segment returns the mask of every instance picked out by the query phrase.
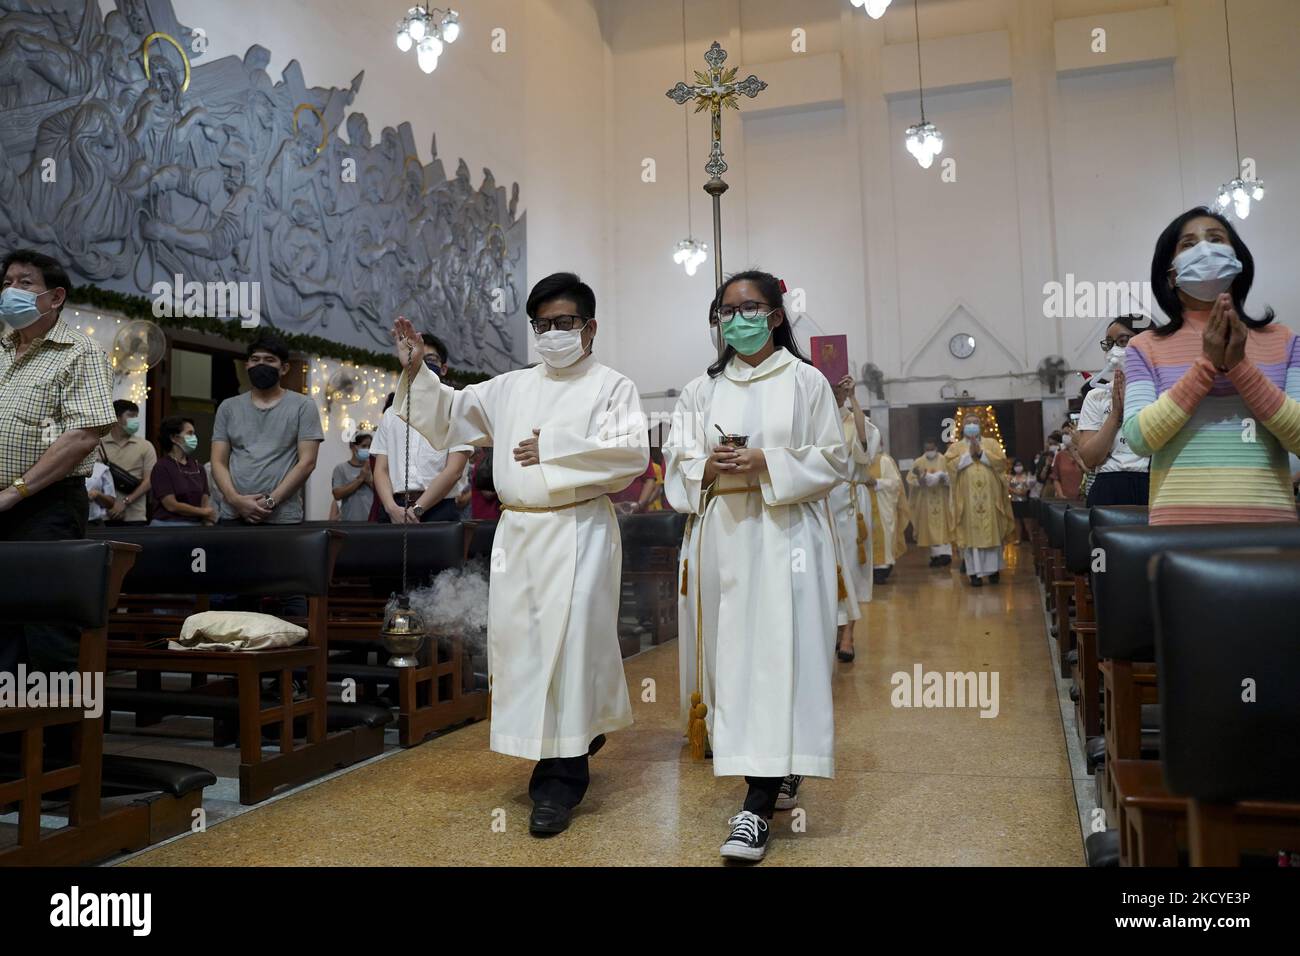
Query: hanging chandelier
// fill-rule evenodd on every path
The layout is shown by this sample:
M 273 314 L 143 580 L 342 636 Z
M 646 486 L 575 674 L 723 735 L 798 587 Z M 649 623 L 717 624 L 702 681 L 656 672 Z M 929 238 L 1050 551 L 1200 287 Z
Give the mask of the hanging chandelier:
M 1234 125 L 1234 138 L 1236 153 L 1238 174 L 1231 180 L 1220 187 L 1215 202 L 1220 211 L 1226 211 L 1231 204 L 1238 218 L 1245 219 L 1249 216 L 1252 202 L 1263 200 L 1265 192 L 1263 182 L 1255 178 L 1246 178 L 1240 150 L 1235 92 L 1235 81 L 1232 63 L 1230 28 L 1228 14 L 1228 0 L 1224 0 L 1225 33 L 1227 44 L 1230 84 Z
M 673 263 L 683 266 L 687 276 L 695 276 L 700 265 L 707 261 L 707 244 L 693 238 L 693 221 L 690 197 L 690 171 L 691 167 L 689 145 L 689 112 L 683 110 L 685 140 L 686 166 L 686 189 L 688 220 L 688 236 L 675 245 L 673 255 Z M 683 71 L 686 76 L 686 19 L 685 0 L 682 1 Z
M 878 19 L 882 17 L 892 1 L 893 0 L 851 0 L 852 5 L 856 8 L 864 8 L 866 13 L 873 19 Z
M 408 52 L 414 47 L 417 53 L 417 62 L 424 73 L 433 73 L 445 44 L 453 43 L 460 34 L 459 14 L 455 10 L 426 7 L 421 5 L 410 8 L 407 13 L 397 24 L 396 45 L 401 52 Z
M 905 133 L 905 144 L 908 152 L 912 154 L 923 170 L 928 168 L 932 165 L 934 157 L 941 153 L 944 145 L 942 135 L 936 126 L 925 119 L 924 102 L 924 92 L 922 74 L 918 0 L 914 0 L 914 15 L 916 26 L 916 44 L 921 117 L 920 123 L 909 126 Z

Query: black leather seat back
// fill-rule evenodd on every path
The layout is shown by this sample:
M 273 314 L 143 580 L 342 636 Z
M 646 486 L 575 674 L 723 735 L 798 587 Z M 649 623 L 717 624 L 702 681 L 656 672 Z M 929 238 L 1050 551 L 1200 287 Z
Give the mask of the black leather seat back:
M 1121 505 L 1092 506 L 1089 510 L 1091 528 L 1137 525 L 1145 525 L 1149 523 L 1149 508 L 1145 506 Z
M 287 525 L 256 528 L 188 526 L 92 529 L 95 539 L 123 541 L 140 545 L 142 549 L 122 585 L 125 593 L 164 594 L 323 595 L 328 593 L 332 570 L 333 543 L 344 539 L 341 531 Z
M 1070 503 L 1064 500 L 1056 499 L 1048 499 L 1043 502 L 1044 518 L 1044 523 L 1049 544 L 1053 549 L 1060 550 L 1064 549 L 1065 537 L 1065 513 L 1070 507 Z
M 1300 618 L 1297 614 L 1297 597 L 1300 593 L 1300 551 L 1260 549 L 1163 554 L 1153 563 L 1152 584 L 1162 724 L 1161 758 L 1168 788 L 1175 794 L 1215 802 L 1246 800 L 1300 801 Z
M 0 619 L 6 622 L 29 621 L 56 621 L 87 629 L 105 626 L 110 582 L 111 550 L 106 542 L 94 540 L 69 540 L 44 542 L 0 542 Z
M 481 521 L 473 531 L 467 557 L 471 560 L 489 560 L 498 521 L 494 520 L 489 521 Z
M 653 547 L 680 548 L 687 517 L 672 510 L 620 516 L 619 522 L 624 550 Z
M 402 550 L 402 527 L 398 525 L 356 522 L 337 527 L 344 533 L 345 539 L 335 566 L 335 578 L 400 577 Z M 463 525 L 458 522 L 433 522 L 408 526 L 407 543 L 407 560 L 410 579 L 422 581 L 445 570 L 459 567 L 463 564 L 464 536 Z
M 1091 563 L 1090 516 L 1088 508 L 1070 508 L 1064 515 L 1065 561 L 1067 569 L 1071 574 L 1085 575 L 1089 572 Z
M 1098 651 L 1100 658 L 1148 662 L 1154 661 L 1154 627 L 1148 573 L 1151 560 L 1157 554 L 1170 551 L 1202 551 L 1240 547 L 1300 548 L 1300 523 L 1269 523 L 1261 524 L 1177 525 L 1093 527 L 1093 548 L 1100 548 L 1105 570 L 1092 573 L 1092 589 L 1096 608 Z M 1232 595 L 1220 591 L 1222 597 L 1232 600 Z

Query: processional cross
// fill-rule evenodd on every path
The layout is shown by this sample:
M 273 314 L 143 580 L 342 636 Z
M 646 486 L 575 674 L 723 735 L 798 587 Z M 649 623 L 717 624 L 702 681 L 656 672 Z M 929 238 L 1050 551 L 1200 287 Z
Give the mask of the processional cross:
M 722 276 L 720 196 L 730 187 L 721 177 L 728 169 L 721 147 L 721 115 L 723 108 L 739 110 L 738 99 L 741 94 L 753 98 L 768 85 L 752 74 L 742 81 L 737 82 L 738 67 L 733 67 L 724 71 L 723 67 L 728 55 L 715 40 L 704 56 L 710 71 L 706 74 L 695 70 L 696 86 L 679 82 L 666 95 L 680 105 L 696 100 L 696 114 L 707 109 L 711 112 L 712 128 L 712 141 L 709 159 L 704 168 L 711 177 L 702 188 L 712 197 L 714 234 L 715 287 L 722 287 Z

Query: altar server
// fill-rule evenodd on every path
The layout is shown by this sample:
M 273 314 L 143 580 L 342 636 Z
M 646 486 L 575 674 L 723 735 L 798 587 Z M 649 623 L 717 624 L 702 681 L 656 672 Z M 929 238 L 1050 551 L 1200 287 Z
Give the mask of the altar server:
M 924 443 L 924 453 L 913 462 L 908 474 L 908 483 L 912 490 L 910 507 L 917 545 L 929 549 L 929 567 L 945 567 L 951 564 L 953 534 L 951 516 L 950 488 L 945 459 L 939 454 L 937 441 L 928 438 Z
M 1002 546 L 1015 538 L 1015 526 L 1010 504 L 1006 458 L 1001 445 L 994 439 L 982 436 L 979 415 L 967 414 L 964 420 L 962 438 L 950 445 L 945 455 L 947 471 L 952 489 L 952 505 L 956 542 L 960 549 L 972 587 L 981 587 L 986 576 L 991 583 L 998 583 L 1002 562 Z
M 836 647 L 838 660 L 847 663 L 855 660 L 854 622 L 862 617 L 860 604 L 871 601 L 873 584 L 871 565 L 874 527 L 872 523 L 869 492 L 866 483 L 868 468 L 881 443 L 879 431 L 865 414 L 857 400 L 853 377 L 846 376 L 833 389 L 839 405 L 842 432 L 850 453 L 851 478 L 834 486 L 828 500 L 834 523 L 842 595 L 837 608 L 838 633 Z
M 866 483 L 871 495 L 872 522 L 876 532 L 873 542 L 872 561 L 874 584 L 884 584 L 902 551 L 900 544 L 905 524 L 901 524 L 900 511 L 906 512 L 906 500 L 903 494 L 903 484 L 901 475 L 894 459 L 882 451 L 873 458 L 869 468 Z
M 538 761 L 530 782 L 530 831 L 539 835 L 564 831 L 589 784 L 588 756 L 605 743 L 604 735 L 633 723 L 616 631 L 621 575 L 621 537 L 609 494 L 620 491 L 645 471 L 648 460 L 648 434 L 637 391 L 630 379 L 597 361 L 592 351 L 597 329 L 594 292 L 575 275 L 561 272 L 538 282 L 525 305 L 543 363 L 456 390 L 442 383 L 418 357 L 407 364 L 393 407 L 405 418 L 410 387 L 410 422 L 437 449 L 463 444 L 493 447 L 493 478 L 502 513 L 493 542 L 489 599 L 489 685 L 492 695 L 490 746 L 496 752 Z M 413 340 L 417 334 L 408 319 L 398 319 L 393 333 L 401 340 Z
M 676 510 L 690 514 L 694 547 L 683 563 L 694 600 L 686 613 L 694 618 L 700 700 L 692 710 L 692 751 L 699 755 L 707 732 L 715 776 L 745 776 L 750 788 L 742 809 L 729 819 L 730 833 L 720 852 L 726 858 L 756 861 L 765 855 L 771 818 L 779 803 L 793 807 L 802 775 L 833 776 L 832 656 L 836 625 L 836 551 L 825 497 L 851 473 L 849 455 L 830 383 L 797 351 L 783 305 L 783 283 L 764 272 L 743 272 L 728 279 L 716 296 L 718 325 L 728 347 L 706 373 L 688 384 L 679 398 L 665 451 L 667 498 Z

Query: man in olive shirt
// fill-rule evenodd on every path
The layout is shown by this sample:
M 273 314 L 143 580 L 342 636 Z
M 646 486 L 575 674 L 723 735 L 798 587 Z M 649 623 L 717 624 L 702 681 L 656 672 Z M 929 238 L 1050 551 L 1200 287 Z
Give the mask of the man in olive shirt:
M 158 459 L 153 444 L 139 435 L 139 406 L 134 402 L 120 398 L 112 403 L 117 419 L 109 433 L 101 439 L 101 449 L 109 464 L 114 465 L 136 478 L 140 483 L 129 492 L 120 489 L 115 505 L 107 514 L 108 525 L 147 525 L 146 501 L 150 490 L 152 470 Z
M 112 404 L 112 372 L 107 357 L 90 338 L 62 323 L 61 312 L 72 284 L 63 266 L 51 257 L 28 250 L 16 250 L 3 259 L 0 318 L 11 330 L 0 339 L 0 541 L 41 541 L 84 538 L 89 511 L 85 480 L 92 473 L 98 442 L 115 420 Z M 69 625 L 0 621 L 0 672 L 15 673 L 18 664 L 25 661 L 33 671 L 75 671 L 79 648 L 79 631 Z

